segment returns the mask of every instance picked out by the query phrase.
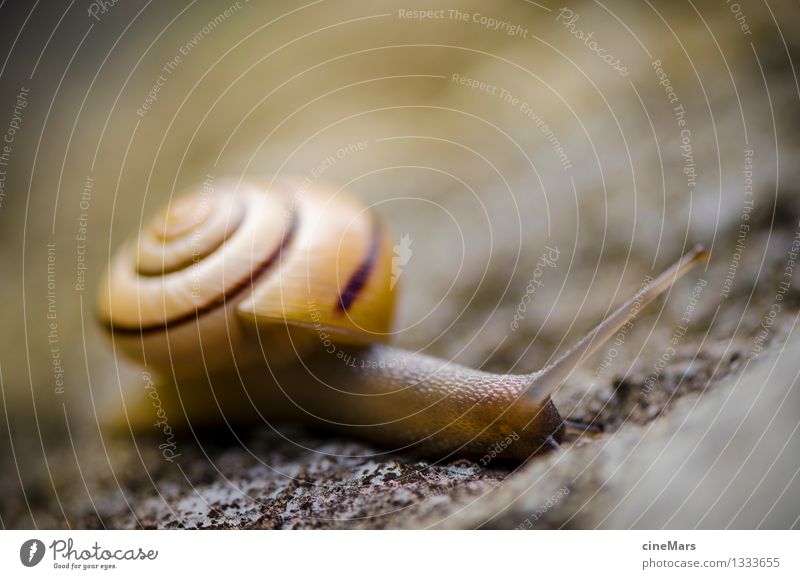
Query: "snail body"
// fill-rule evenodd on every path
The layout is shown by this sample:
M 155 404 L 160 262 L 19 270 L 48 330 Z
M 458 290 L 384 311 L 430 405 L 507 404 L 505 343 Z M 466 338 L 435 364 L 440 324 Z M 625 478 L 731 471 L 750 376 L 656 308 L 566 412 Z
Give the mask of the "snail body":
M 539 372 L 525 375 L 496 375 L 391 347 L 389 342 L 396 292 L 392 290 L 392 247 L 386 226 L 348 194 L 320 186 L 308 191 L 292 180 L 273 184 L 222 182 L 209 191 L 195 192 L 175 200 L 114 257 L 102 282 L 98 299 L 99 320 L 109 331 L 114 345 L 158 376 L 160 400 L 174 425 L 183 422 L 188 426 L 263 420 L 288 420 L 346 431 L 396 449 L 407 448 L 423 454 L 481 456 L 493 444 L 515 433 L 519 438 L 506 449 L 506 456 L 520 460 L 558 445 L 564 435 L 564 421 L 549 397 L 583 358 L 602 343 L 706 254 L 697 247 L 604 320 L 557 361 Z M 152 406 L 127 402 L 115 420 L 126 427 L 152 427 Z

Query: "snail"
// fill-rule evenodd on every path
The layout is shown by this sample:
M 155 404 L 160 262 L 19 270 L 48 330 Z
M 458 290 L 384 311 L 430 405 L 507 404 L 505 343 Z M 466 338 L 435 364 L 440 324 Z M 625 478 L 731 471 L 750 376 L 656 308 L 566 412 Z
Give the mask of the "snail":
M 708 256 L 698 245 L 602 321 L 565 353 L 540 371 L 523 375 L 496 375 L 389 346 L 396 292 L 391 290 L 393 246 L 386 225 L 348 193 L 322 186 L 307 187 L 291 180 L 278 182 L 219 182 L 173 200 L 133 239 L 124 244 L 109 264 L 98 293 L 98 317 L 118 348 L 156 375 L 157 389 L 134 389 L 133 398 L 127 394 L 115 421 L 127 428 L 153 428 L 155 399 L 159 417 L 190 427 L 267 420 L 286 420 L 341 430 L 396 449 L 406 449 L 427 455 L 481 456 L 496 443 L 516 434 L 502 456 L 520 460 L 557 446 L 564 439 L 565 423 L 550 397 L 578 364 L 693 266 Z

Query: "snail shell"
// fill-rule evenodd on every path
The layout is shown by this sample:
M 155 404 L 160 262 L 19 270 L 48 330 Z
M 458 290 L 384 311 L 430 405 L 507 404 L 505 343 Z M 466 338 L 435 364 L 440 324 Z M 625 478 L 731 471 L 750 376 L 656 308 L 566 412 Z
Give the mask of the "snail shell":
M 99 315 L 104 325 L 113 331 L 116 345 L 144 364 L 177 380 L 229 370 L 234 360 L 242 367 L 262 358 L 275 368 L 317 346 L 321 329 L 341 344 L 368 344 L 388 341 L 396 293 L 387 290 L 391 277 L 391 243 L 381 223 L 349 195 L 319 186 L 309 192 L 288 181 L 272 186 L 229 182 L 177 198 L 152 220 L 135 241 L 125 245 L 113 259 L 99 295 Z M 292 329 L 287 341 L 286 328 Z
M 396 293 L 391 288 L 392 245 L 386 227 L 349 194 L 319 185 L 308 191 L 294 180 L 267 183 L 226 182 L 177 198 L 145 227 L 136 240 L 126 243 L 114 258 L 101 285 L 98 301 L 99 319 L 110 332 L 114 345 L 158 375 L 160 404 L 174 426 L 278 419 L 325 425 L 397 448 L 409 448 L 426 454 L 482 456 L 489 447 L 513 434 L 519 435 L 503 454 L 517 460 L 557 446 L 564 433 L 564 422 L 549 396 L 583 358 L 630 320 L 692 266 L 707 257 L 699 246 L 626 302 L 549 367 L 532 374 L 515 376 L 490 374 L 385 345 L 390 334 Z M 118 425 L 152 428 L 154 408 L 139 388 L 138 400 L 125 401 Z

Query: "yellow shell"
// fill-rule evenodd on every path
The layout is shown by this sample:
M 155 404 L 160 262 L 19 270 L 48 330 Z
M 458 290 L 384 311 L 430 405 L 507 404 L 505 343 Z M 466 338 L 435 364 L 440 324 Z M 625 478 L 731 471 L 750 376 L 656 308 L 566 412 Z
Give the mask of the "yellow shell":
M 326 343 L 365 344 L 388 341 L 396 295 L 391 289 L 391 244 L 386 228 L 375 215 L 347 193 L 319 185 L 307 190 L 297 180 L 271 183 L 241 183 L 226 181 L 193 191 L 172 201 L 136 238 L 123 246 L 110 264 L 98 294 L 99 316 L 113 334 L 115 344 L 147 366 L 169 377 L 200 376 L 261 361 L 279 365 Z

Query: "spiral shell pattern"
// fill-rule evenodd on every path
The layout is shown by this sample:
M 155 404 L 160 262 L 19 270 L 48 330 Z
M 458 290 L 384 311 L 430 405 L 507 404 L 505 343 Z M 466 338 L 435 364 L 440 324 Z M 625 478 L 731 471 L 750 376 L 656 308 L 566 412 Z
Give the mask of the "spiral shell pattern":
M 391 289 L 391 244 L 384 225 L 348 193 L 317 186 L 307 191 L 296 181 L 283 181 L 276 184 L 226 182 L 176 198 L 145 227 L 137 238 L 124 244 L 109 266 L 98 295 L 99 316 L 121 346 L 136 359 L 176 376 L 216 370 L 234 363 L 262 359 L 272 363 L 329 342 L 360 344 L 387 341 L 392 320 L 394 293 Z

